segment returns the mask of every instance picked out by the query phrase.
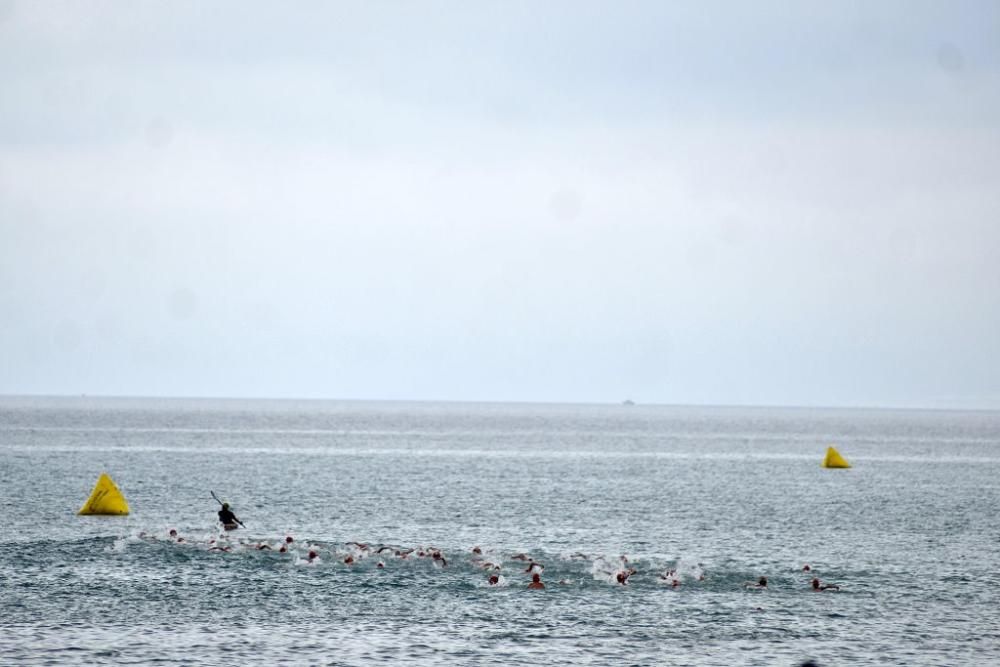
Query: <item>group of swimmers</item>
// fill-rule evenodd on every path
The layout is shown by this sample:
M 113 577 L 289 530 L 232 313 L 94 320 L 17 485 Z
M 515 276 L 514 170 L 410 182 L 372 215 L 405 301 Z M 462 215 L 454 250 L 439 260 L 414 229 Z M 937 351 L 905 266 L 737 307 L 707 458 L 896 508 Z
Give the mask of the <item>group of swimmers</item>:
M 290 534 L 277 542 L 257 541 L 232 541 L 227 534 L 231 529 L 223 522 L 226 530 L 217 536 L 206 538 L 205 543 L 209 552 L 231 552 L 235 550 L 252 550 L 294 554 L 302 565 L 317 565 L 321 563 L 321 552 L 347 566 L 353 566 L 368 558 L 376 558 L 376 569 L 384 569 L 387 560 L 414 561 L 425 560 L 440 568 L 448 568 L 449 560 L 440 548 L 423 546 L 411 548 L 371 544 L 354 541 L 345 543 L 346 550 L 338 550 L 312 545 L 299 546 Z M 519 561 L 524 565 L 523 570 L 518 566 L 519 573 L 530 577 L 527 589 L 544 589 L 547 585 L 541 579 L 545 566 L 527 553 L 516 553 L 504 558 L 486 554 L 480 546 L 474 546 L 470 552 L 469 564 L 487 573 L 486 586 L 506 586 L 508 582 L 503 575 L 503 560 Z M 625 554 L 612 559 L 604 556 L 592 556 L 578 552 L 565 557 L 569 560 L 583 560 L 591 562 L 591 573 L 595 579 L 622 586 L 628 586 L 631 578 L 641 573 Z M 656 572 L 656 582 L 676 589 L 682 585 L 682 574 L 675 568 Z M 813 577 L 810 583 L 812 591 L 839 591 L 839 585 L 822 583 L 819 578 Z M 698 581 L 706 580 L 700 563 L 685 570 L 685 575 Z M 762 576 L 756 581 L 746 582 L 745 588 L 768 589 L 767 576 Z M 174 528 L 168 531 L 169 540 L 178 543 L 188 542 Z M 570 579 L 559 579 L 558 585 L 572 585 Z M 808 564 L 801 569 L 805 572 L 813 572 Z M 139 537 L 156 537 L 141 532 Z M 229 508 L 224 505 L 220 515 Z
M 829 591 L 839 591 L 841 586 L 834 584 L 824 584 L 818 577 L 813 577 L 810 583 L 811 590 L 818 592 Z M 758 589 L 768 589 L 768 580 L 766 576 L 762 576 L 755 582 L 747 582 L 744 587 Z M 812 572 L 812 568 L 809 564 L 805 564 L 802 569 L 803 572 Z
M 395 558 L 403 561 L 410 560 L 428 559 L 437 567 L 448 567 L 448 562 L 442 550 L 435 547 L 404 548 L 387 546 L 374 547 L 364 542 L 347 542 L 348 553 L 329 552 L 349 567 L 371 556 L 378 557 L 376 567 L 383 570 L 386 558 Z M 568 556 L 568 560 L 588 560 L 592 562 L 591 571 L 595 578 L 623 586 L 629 585 L 629 579 L 639 573 L 625 554 L 611 560 L 602 556 L 594 557 L 578 552 Z M 471 548 L 470 564 L 488 572 L 487 586 L 504 586 L 507 582 L 501 574 L 502 559 L 485 555 L 481 546 Z M 208 551 L 231 552 L 234 548 L 228 539 L 223 539 L 225 534 L 244 525 L 233 512 L 228 503 L 222 503 L 218 515 L 225 532 L 217 538 L 208 539 Z M 532 577 L 527 587 L 531 589 L 544 589 L 545 585 L 540 579 L 545 567 L 526 553 L 517 553 L 510 556 L 511 560 L 520 561 L 528 565 L 522 572 Z M 291 552 L 295 538 L 287 536 L 275 545 L 265 542 L 246 543 L 240 546 L 260 551 Z M 658 574 L 658 582 L 676 589 L 681 585 L 681 575 L 674 567 Z M 839 585 L 824 583 L 816 576 L 810 581 L 811 591 L 840 591 Z M 314 565 L 320 562 L 319 547 L 307 547 L 305 563 Z M 745 582 L 744 587 L 756 589 L 768 589 L 767 576 L 761 576 L 757 581 Z M 705 581 L 705 576 L 700 563 L 689 573 L 698 581 Z M 171 541 L 184 544 L 185 539 L 178 534 L 176 529 L 170 529 L 168 535 Z M 802 572 L 812 572 L 811 565 L 804 564 Z M 562 585 L 572 584 L 570 580 L 562 579 L 557 582 Z M 146 537 L 146 533 L 140 533 L 140 537 Z

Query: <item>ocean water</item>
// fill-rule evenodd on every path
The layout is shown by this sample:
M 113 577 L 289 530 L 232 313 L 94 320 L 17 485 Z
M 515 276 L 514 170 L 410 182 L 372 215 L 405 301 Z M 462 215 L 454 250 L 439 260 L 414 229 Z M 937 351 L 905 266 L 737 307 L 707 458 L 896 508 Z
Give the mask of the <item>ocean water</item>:
M 1 398 L 0 408 L 0 665 L 181 664 L 742 665 L 796 665 L 811 657 L 820 665 L 1000 665 L 1000 413 L 616 406 L 205 400 Z M 101 471 L 111 473 L 133 508 L 128 517 L 76 517 Z M 211 490 L 230 502 L 247 527 L 220 537 Z M 832 443 L 855 465 L 851 470 L 821 470 L 818 462 Z M 544 590 L 530 590 L 521 553 L 543 565 Z M 501 564 L 501 586 L 488 586 L 484 561 Z M 840 591 L 812 592 L 811 576 L 840 585 Z M 623 587 L 614 579 L 617 570 L 636 569 Z M 275 549 L 287 535 L 295 539 L 288 554 Z M 744 584 L 768 576 L 766 591 Z M 438 549 L 447 563 L 417 553 Z M 680 582 L 676 587 L 662 577 L 671 569 Z

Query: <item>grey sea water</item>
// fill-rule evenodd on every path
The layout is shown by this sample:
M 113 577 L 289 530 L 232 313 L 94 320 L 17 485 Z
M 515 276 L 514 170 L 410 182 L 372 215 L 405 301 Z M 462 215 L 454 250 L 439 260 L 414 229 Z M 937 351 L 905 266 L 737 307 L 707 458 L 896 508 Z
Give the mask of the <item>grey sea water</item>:
M 961 412 L 263 401 L 2 398 L 0 404 L 0 664 L 148 664 L 793 665 L 811 657 L 821 665 L 1000 665 L 1000 499 L 1000 414 Z M 132 504 L 128 517 L 76 517 L 101 471 L 110 473 Z M 219 540 L 211 489 L 231 503 L 247 527 Z M 818 462 L 832 443 L 855 465 L 851 470 L 823 470 Z M 543 564 L 544 591 L 530 591 L 521 552 Z M 473 550 L 502 565 L 503 585 L 491 588 Z M 448 565 L 416 555 L 397 559 L 393 550 L 439 548 Z M 623 587 L 613 578 L 624 554 L 636 572 Z M 812 575 L 841 586 L 840 592 L 814 593 L 808 586 Z M 289 534 L 295 539 L 291 553 L 256 549 L 261 543 L 276 547 Z M 770 578 L 767 591 L 744 586 L 762 575 Z M 672 568 L 681 579 L 675 588 L 659 577 Z M 167 537 L 172 527 L 186 540 L 180 544 Z

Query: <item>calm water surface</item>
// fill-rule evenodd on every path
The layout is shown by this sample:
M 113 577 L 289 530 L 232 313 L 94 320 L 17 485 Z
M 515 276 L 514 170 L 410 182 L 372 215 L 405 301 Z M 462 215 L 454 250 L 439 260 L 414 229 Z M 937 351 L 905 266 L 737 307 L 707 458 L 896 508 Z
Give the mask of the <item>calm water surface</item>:
M 368 664 L 372 661 L 418 664 L 523 665 L 793 665 L 809 657 L 824 665 L 1000 665 L 1000 482 L 1000 413 L 956 412 L 260 401 L 0 398 L 0 664 Z M 110 472 L 133 507 L 128 517 L 75 517 L 101 471 Z M 224 540 L 231 552 L 210 551 L 219 534 L 210 489 L 229 501 L 247 526 Z M 348 542 L 442 550 L 447 567 L 419 557 L 370 556 Z M 503 585 L 492 588 L 470 552 L 475 545 L 502 567 Z M 545 591 L 528 591 L 521 552 L 544 564 Z M 817 464 L 832 443 L 855 465 L 851 470 L 823 470 Z M 804 563 L 841 592 L 812 593 Z M 637 571 L 625 587 L 613 581 L 622 554 Z M 255 549 L 260 542 L 275 546 L 288 534 L 296 538 L 290 554 Z M 743 584 L 764 575 L 771 581 L 767 591 L 748 589 Z M 676 569 L 682 583 L 674 589 L 659 576 Z M 180 544 L 166 537 L 172 527 L 186 539 Z

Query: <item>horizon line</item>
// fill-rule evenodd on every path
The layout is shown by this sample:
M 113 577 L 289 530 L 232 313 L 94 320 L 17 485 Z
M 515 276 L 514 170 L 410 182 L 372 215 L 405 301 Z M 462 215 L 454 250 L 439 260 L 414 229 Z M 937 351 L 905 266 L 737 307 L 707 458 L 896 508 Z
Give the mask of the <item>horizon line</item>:
M 299 402 L 382 403 L 411 404 L 446 404 L 570 406 L 580 406 L 638 408 L 646 407 L 663 408 L 767 409 L 814 410 L 923 411 L 952 412 L 999 412 L 1000 407 L 948 407 L 921 405 L 807 404 L 755 403 L 672 403 L 646 402 L 628 398 L 619 401 L 573 400 L 525 400 L 413 398 L 369 398 L 244 396 L 197 395 L 105 394 L 70 394 L 0 393 L 0 399 L 98 399 L 121 400 L 208 401 Z

